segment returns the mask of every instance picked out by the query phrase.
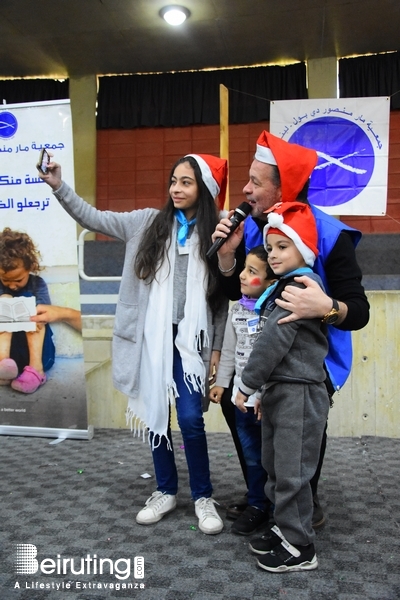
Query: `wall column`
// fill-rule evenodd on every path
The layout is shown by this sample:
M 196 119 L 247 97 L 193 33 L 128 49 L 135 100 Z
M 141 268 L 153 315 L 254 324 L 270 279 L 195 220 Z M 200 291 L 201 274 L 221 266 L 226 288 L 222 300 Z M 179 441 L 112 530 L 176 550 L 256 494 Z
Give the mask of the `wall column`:
M 70 78 L 69 87 L 71 105 L 74 157 L 75 189 L 77 193 L 92 205 L 96 205 L 96 122 L 97 78 L 95 74 L 78 79 Z
M 308 87 L 309 99 L 328 98 L 338 98 L 338 63 L 336 57 L 330 57 L 326 58 L 307 60 Z

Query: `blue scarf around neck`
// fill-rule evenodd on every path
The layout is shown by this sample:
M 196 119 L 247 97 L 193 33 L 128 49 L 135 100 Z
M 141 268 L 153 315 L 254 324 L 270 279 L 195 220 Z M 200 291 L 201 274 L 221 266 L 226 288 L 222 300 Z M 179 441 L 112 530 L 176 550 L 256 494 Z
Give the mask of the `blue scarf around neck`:
M 177 234 L 177 238 L 179 245 L 184 246 L 186 243 L 189 231 L 190 226 L 196 224 L 196 217 L 188 221 L 184 212 L 179 209 L 175 209 L 175 216 L 180 226 Z
M 261 307 L 264 302 L 272 293 L 276 288 L 278 284 L 282 279 L 286 279 L 290 277 L 305 275 L 313 272 L 310 267 L 302 267 L 281 275 L 280 279 L 272 285 L 266 289 L 257 301 L 254 309 L 257 314 L 260 314 Z

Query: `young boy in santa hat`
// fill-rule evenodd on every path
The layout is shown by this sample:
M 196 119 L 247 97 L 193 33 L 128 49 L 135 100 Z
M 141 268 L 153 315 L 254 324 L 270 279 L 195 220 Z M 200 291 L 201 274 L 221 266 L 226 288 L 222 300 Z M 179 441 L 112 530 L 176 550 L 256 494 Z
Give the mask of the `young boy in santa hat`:
M 307 275 L 323 287 L 322 280 L 311 269 L 318 254 L 316 223 L 309 206 L 300 202 L 277 203 L 268 215 L 268 222 L 263 230 L 269 265 L 280 280 L 267 289 L 257 302 L 255 309 L 260 315 L 260 325 L 265 324 L 243 371 L 235 401 L 238 410 L 246 411 L 245 403 L 250 395 L 261 387 L 262 463 L 269 476 L 264 490 L 268 498 L 275 505 L 274 516 L 275 523 L 261 539 L 250 542 L 250 549 L 258 555 L 258 566 L 272 572 L 314 570 L 318 565 L 314 544 L 315 534 L 312 527 L 313 503 L 310 481 L 317 467 L 321 442 L 329 409 L 329 397 L 324 382 L 326 377 L 324 362 L 328 348 L 325 327 L 320 318 L 302 319 L 278 325 L 278 321 L 289 313 L 274 303 L 287 285 L 304 286 L 294 281 L 295 276 Z

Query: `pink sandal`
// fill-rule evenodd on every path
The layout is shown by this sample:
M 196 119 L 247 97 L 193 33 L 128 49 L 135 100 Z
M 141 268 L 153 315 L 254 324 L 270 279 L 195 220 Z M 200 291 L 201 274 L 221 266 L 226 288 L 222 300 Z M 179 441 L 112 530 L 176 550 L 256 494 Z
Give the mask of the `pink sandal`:
M 26 366 L 18 377 L 12 381 L 11 386 L 14 390 L 21 392 L 26 394 L 33 393 L 41 386 L 47 381 L 46 375 L 42 375 L 32 367 Z
M 0 361 L 0 380 L 7 380 L 9 381 L 15 379 L 18 375 L 18 369 L 17 365 L 13 359 L 9 358 L 5 358 Z

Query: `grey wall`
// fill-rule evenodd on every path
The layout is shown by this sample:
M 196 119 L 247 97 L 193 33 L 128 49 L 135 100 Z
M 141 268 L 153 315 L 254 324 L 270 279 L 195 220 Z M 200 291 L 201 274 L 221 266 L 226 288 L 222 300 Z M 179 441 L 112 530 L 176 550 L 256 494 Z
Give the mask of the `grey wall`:
M 387 290 L 400 289 L 400 234 L 364 234 L 356 250 L 357 259 L 362 270 L 364 287 L 368 290 Z M 85 271 L 88 276 L 121 276 L 124 257 L 124 244 L 116 241 L 111 242 L 105 241 L 86 241 L 85 246 Z M 102 283 L 102 293 L 117 293 L 118 284 Z M 95 293 L 93 284 L 89 282 L 82 282 L 86 290 L 81 289 L 82 293 Z

